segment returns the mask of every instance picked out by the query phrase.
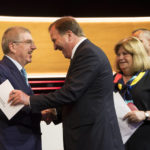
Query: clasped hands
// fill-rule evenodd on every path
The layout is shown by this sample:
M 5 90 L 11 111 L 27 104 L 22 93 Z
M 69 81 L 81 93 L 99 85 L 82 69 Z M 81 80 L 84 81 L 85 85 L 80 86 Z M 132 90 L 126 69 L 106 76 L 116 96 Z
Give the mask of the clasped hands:
M 26 94 L 20 90 L 13 90 L 9 95 L 8 103 L 13 106 L 21 104 L 25 105 L 29 105 L 30 103 L 30 96 Z M 42 121 L 44 121 L 47 123 L 45 124 L 50 124 L 53 119 L 56 115 L 56 109 L 54 108 L 50 108 L 52 109 L 48 109 L 41 111 L 42 117 Z
M 53 119 L 56 118 L 56 109 L 55 108 L 52 108 L 48 109 L 41 111 L 42 117 L 42 121 L 45 121 L 47 125 L 50 124 Z

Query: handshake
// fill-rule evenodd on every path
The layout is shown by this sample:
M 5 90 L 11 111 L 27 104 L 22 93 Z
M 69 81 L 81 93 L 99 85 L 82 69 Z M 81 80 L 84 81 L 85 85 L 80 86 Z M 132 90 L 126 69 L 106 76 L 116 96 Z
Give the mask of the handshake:
M 25 105 L 29 105 L 30 103 L 30 96 L 29 96 L 23 92 L 19 90 L 14 90 L 10 92 L 9 96 L 8 103 L 10 103 L 10 105 L 14 106 L 22 104 Z M 51 123 L 51 121 L 58 119 L 57 118 L 57 113 L 55 108 L 48 108 L 50 109 L 46 109 L 42 111 L 41 110 L 42 118 L 41 120 L 46 122 L 47 125 Z
M 57 113 L 55 108 L 51 108 L 49 109 L 48 109 L 41 111 L 42 117 L 42 121 L 45 121 L 47 125 L 51 123 L 51 121 L 58 119 L 57 118 Z

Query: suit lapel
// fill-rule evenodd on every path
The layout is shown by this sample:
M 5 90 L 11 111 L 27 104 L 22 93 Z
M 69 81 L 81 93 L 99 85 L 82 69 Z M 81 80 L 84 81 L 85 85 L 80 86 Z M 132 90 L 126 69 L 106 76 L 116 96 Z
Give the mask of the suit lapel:
M 71 71 L 71 69 L 77 58 L 79 53 L 81 52 L 79 51 L 82 51 L 83 46 L 84 46 L 90 41 L 87 39 L 85 40 L 80 44 L 75 52 L 74 57 L 73 55 L 73 59 L 70 60 L 70 63 L 69 68 L 67 73 L 66 80 L 68 78 Z
M 14 82 L 16 88 L 24 91 L 29 94 L 30 92 L 30 94 L 33 93 L 30 86 L 27 85 L 25 81 L 23 75 L 22 77 L 21 73 L 15 65 L 10 59 L 5 56 L 4 55 L 2 62 L 4 64 L 9 68 L 11 74 L 7 76 L 11 76 L 9 77 L 13 80 L 15 80 L 10 82 Z

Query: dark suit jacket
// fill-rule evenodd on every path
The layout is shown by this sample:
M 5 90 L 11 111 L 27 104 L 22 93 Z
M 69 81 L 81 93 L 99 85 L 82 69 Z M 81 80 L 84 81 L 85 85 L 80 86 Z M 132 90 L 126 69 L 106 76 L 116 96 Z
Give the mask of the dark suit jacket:
M 103 51 L 88 40 L 85 40 L 79 45 L 71 62 L 66 79 L 64 86 L 59 90 L 53 93 L 46 95 L 31 96 L 30 99 L 31 108 L 34 110 L 42 110 L 46 108 L 62 106 L 62 115 L 64 146 L 64 150 L 124 150 L 123 146 L 116 117 L 113 100 L 113 79 L 111 67 L 107 58 Z
M 30 108 L 31 107 L 24 107 L 24 108 L 20 110 L 18 114 L 17 114 L 10 120 L 9 121 L 0 109 L 0 149 L 3 150 L 41 150 L 41 135 L 40 126 L 41 114 L 39 113 L 33 113 Z M 9 80 L 14 88 L 14 89 L 18 89 L 23 91 L 29 95 L 32 95 L 33 93 L 30 87 L 28 87 L 23 77 L 20 72 L 11 60 L 4 56 L 4 57 L 0 63 L 0 83 L 1 83 L 7 79 Z

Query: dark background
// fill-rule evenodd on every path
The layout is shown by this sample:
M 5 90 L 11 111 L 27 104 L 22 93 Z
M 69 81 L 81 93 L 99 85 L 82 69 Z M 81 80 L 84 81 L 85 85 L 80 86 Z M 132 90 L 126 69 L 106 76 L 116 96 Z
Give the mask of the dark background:
M 150 16 L 150 6 L 149 2 L 150 0 L 97 0 L 99 1 L 93 0 L 36 0 L 38 1 L 32 0 L 10 0 L 12 1 L 6 0 L 1 0 L 0 7 L 0 16 L 30 16 L 49 17 L 59 17 L 64 16 L 85 17 L 137 17 Z

